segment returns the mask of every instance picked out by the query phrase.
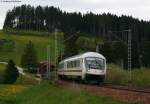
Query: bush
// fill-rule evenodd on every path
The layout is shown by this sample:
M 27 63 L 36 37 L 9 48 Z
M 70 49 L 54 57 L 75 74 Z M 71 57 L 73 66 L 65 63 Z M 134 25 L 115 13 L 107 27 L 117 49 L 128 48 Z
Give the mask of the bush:
M 106 78 L 105 81 L 109 83 L 111 83 L 117 85 L 128 85 L 129 83 L 128 84 L 129 78 L 128 79 L 129 74 L 127 70 L 125 70 L 122 69 L 118 66 L 113 64 L 109 64 L 107 70 Z M 140 69 L 131 69 L 133 70 L 132 73 L 131 81 L 130 85 L 137 87 L 144 87 L 149 88 L 150 86 L 150 69 L 147 69 L 144 68 Z
M 150 53 L 149 55 L 150 51 L 150 42 L 145 42 L 140 46 L 142 47 L 141 50 L 141 57 L 142 55 L 141 60 L 142 58 L 141 62 L 142 60 L 142 65 L 145 67 L 150 67 L 150 63 L 149 58 L 150 60 Z
M 3 74 L 0 73 L 0 84 L 4 83 L 3 82 Z
M 115 56 L 113 51 L 113 47 L 111 42 L 106 42 L 101 46 L 100 51 L 100 53 L 104 55 L 106 58 L 108 63 L 114 63 L 115 61 Z
M 17 67 L 16 69 L 15 64 L 11 59 L 8 63 L 8 65 L 7 65 L 5 70 L 4 73 L 4 83 L 7 84 L 11 84 L 15 83 L 18 77 L 19 77 L 19 73 Z
M 128 79 L 127 72 L 119 67 L 119 66 L 111 64 L 109 65 L 108 65 L 106 77 L 106 82 L 107 82 L 120 85 L 126 85 L 128 81 Z
M 133 84 L 134 86 L 143 87 L 150 87 L 150 70 L 148 69 L 144 69 L 144 68 L 140 70 L 134 70 L 132 74 L 133 76 L 132 75 L 133 80 Z

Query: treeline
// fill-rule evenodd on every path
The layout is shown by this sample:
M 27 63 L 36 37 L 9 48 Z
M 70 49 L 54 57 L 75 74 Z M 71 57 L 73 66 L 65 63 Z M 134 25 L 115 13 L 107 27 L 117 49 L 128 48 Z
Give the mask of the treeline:
M 42 6 L 35 7 L 28 5 L 23 5 L 19 7 L 14 7 L 13 10 L 9 10 L 7 13 L 3 28 L 5 29 L 10 28 L 20 29 L 27 30 L 44 31 L 53 32 L 56 28 L 64 32 L 65 31 L 78 31 L 94 36 L 105 38 L 107 40 L 112 38 L 110 31 L 120 31 L 130 29 L 132 30 L 132 36 L 135 41 L 140 42 L 147 40 L 150 40 L 150 22 L 145 21 L 136 19 L 131 17 L 132 16 L 125 16 L 123 15 L 119 17 L 115 15 L 109 14 L 111 13 L 105 14 L 107 13 L 99 14 L 94 14 L 90 12 L 91 13 L 81 14 L 80 12 L 68 13 L 52 6 L 51 7 L 45 6 L 47 7 L 40 7 Z

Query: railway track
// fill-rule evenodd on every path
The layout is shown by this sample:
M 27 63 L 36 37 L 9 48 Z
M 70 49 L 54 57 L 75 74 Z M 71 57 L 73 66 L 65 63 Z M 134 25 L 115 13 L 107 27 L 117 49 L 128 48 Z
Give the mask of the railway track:
M 120 90 L 130 91 L 134 92 L 145 93 L 150 94 L 150 90 L 146 90 L 137 88 L 135 88 L 128 86 L 119 86 L 111 85 L 107 84 L 109 85 L 105 84 L 107 85 L 101 86 L 100 87 L 113 89 Z
M 74 89 L 87 91 L 95 94 L 99 96 L 110 97 L 114 99 L 127 102 L 131 103 L 146 104 L 150 104 L 150 89 L 140 89 L 128 86 L 118 86 L 110 84 L 105 84 L 107 83 L 100 85 L 88 84 L 78 83 L 74 81 L 70 81 L 58 80 L 57 83 L 58 84 L 64 87 L 65 88 Z
M 82 86 L 83 85 L 88 87 L 89 86 L 103 88 L 107 88 L 117 90 L 121 90 L 133 92 L 144 93 L 150 94 L 150 88 L 149 90 L 139 89 L 141 88 L 136 88 L 129 86 L 122 86 L 114 85 L 109 83 L 105 83 L 100 85 L 90 84 L 79 83 L 74 81 L 67 81 L 61 80 L 61 82 L 66 82 L 71 84 L 75 84 L 80 86 L 81 85 Z

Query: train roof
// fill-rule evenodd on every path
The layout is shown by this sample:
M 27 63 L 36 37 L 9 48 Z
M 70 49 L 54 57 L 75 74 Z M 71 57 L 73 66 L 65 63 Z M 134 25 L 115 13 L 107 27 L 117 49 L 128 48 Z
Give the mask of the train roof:
M 105 58 L 102 54 L 95 52 L 87 52 L 85 53 L 84 53 L 70 57 L 67 58 L 61 61 L 61 62 L 66 61 L 72 60 L 80 58 L 91 57 L 99 57 L 105 59 Z

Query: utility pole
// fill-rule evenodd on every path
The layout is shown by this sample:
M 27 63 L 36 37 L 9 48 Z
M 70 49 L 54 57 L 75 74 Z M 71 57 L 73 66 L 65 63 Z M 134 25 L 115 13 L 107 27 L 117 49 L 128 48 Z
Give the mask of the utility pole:
M 131 58 L 132 54 L 132 42 L 131 44 L 132 37 L 131 30 L 128 30 L 128 65 L 129 77 L 129 81 L 133 80 L 132 79 L 132 56 Z
M 72 35 L 68 37 L 60 43 L 62 43 L 62 44 L 69 40 L 75 36 L 76 36 L 81 32 L 79 31 L 78 31 Z M 62 47 L 60 48 L 61 56 L 61 61 L 62 59 L 63 54 L 62 51 Z
M 50 79 L 50 45 L 48 45 L 47 48 L 47 78 Z
M 58 55 L 58 51 L 57 42 L 57 34 L 58 30 L 56 28 L 55 30 L 55 80 L 57 80 L 57 65 L 58 61 L 57 63 L 58 56 L 57 58 Z
M 19 18 L 20 29 L 22 29 L 21 25 L 22 25 L 21 21 L 22 23 L 22 7 L 20 5 L 20 20 Z
M 96 48 L 96 52 L 99 52 L 99 45 L 97 43 Z
M 129 84 L 132 81 L 132 34 L 130 29 L 129 30 L 122 30 L 122 31 L 110 31 L 112 33 L 114 32 L 114 33 L 124 33 L 124 32 L 127 32 L 129 34 L 125 37 L 125 36 L 120 36 L 123 37 L 123 39 L 120 38 L 121 37 L 115 36 L 115 38 L 117 38 L 119 40 L 124 42 L 124 38 L 125 38 L 125 41 L 126 41 L 127 38 L 127 42 L 125 42 L 128 45 L 128 56 L 127 56 L 128 57 L 128 73 L 129 73 Z M 126 38 L 126 37 L 128 37 Z

